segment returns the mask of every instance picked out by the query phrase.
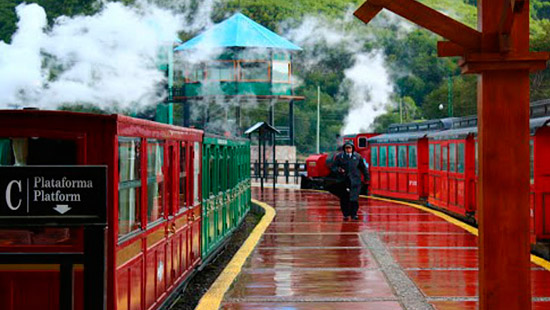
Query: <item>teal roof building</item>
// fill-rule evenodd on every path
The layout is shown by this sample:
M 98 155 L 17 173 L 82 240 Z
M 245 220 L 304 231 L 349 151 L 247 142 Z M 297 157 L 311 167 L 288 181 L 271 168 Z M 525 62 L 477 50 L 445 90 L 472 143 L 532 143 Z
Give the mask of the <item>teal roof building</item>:
M 301 51 L 300 47 L 247 17 L 241 13 L 236 13 L 231 17 L 211 27 L 200 34 L 175 48 L 174 64 L 173 101 L 183 103 L 183 126 L 193 125 L 205 128 L 191 123 L 190 110 L 197 101 L 207 101 L 215 98 L 218 103 L 222 97 L 226 102 L 240 100 L 269 101 L 272 110 L 274 104 L 282 101 L 289 103 L 289 120 L 288 129 L 283 128 L 282 132 L 288 132 L 288 139 L 291 145 L 294 139 L 293 128 L 293 105 L 295 101 L 305 99 L 294 93 L 294 84 L 292 72 L 292 58 L 295 53 Z M 203 52 L 213 57 L 198 62 L 188 59 L 193 55 Z M 274 125 L 274 115 L 271 111 L 268 123 Z M 240 117 L 241 111 L 237 106 L 234 117 Z M 203 126 L 207 123 L 209 119 L 202 119 Z

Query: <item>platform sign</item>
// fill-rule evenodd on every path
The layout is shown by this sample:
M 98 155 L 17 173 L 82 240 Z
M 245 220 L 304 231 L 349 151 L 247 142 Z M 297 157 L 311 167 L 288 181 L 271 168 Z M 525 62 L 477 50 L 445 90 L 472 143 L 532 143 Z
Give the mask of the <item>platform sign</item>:
M 107 178 L 107 166 L 31 166 L 11 167 L 0 167 L 0 226 L 54 225 L 53 226 L 106 224 Z

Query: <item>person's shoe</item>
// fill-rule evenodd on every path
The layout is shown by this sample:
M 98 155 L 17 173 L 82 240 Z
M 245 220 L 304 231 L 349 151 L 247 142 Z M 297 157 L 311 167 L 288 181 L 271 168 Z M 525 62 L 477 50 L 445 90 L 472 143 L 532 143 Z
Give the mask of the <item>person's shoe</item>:
M 345 221 L 349 221 L 349 216 L 344 216 L 343 219 Z
M 353 221 L 354 220 L 358 220 L 359 219 L 357 215 L 353 215 L 355 216 L 352 216 Z

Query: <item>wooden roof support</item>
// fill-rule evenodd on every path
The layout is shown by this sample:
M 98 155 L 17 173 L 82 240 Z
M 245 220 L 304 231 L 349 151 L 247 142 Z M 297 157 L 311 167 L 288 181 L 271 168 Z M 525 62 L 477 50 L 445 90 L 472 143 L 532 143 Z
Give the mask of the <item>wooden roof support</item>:
M 529 51 L 529 8 L 527 0 L 478 0 L 478 24 L 480 32 L 468 27 L 414 0 L 368 0 L 354 14 L 367 24 L 383 7 L 415 23 L 444 37 L 447 41 L 438 42 L 438 55 L 442 57 L 461 56 L 460 64 L 463 73 L 478 74 L 478 132 L 479 150 L 478 213 L 480 234 L 479 247 L 479 309 L 531 310 L 529 240 L 529 72 L 545 68 L 550 54 L 545 52 L 533 53 Z
M 368 0 L 353 14 L 367 24 L 383 7 L 402 17 L 433 32 L 440 35 L 448 40 L 460 45 L 470 50 L 480 50 L 481 33 L 421 3 L 414 0 Z

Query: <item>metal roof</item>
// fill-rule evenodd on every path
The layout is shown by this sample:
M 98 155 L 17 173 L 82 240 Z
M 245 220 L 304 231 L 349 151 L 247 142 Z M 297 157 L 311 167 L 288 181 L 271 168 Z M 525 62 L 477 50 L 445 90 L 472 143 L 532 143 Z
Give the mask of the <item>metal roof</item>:
M 273 132 L 277 134 L 278 134 L 282 133 L 274 127 L 264 122 L 258 122 L 245 131 L 244 133 L 248 135 L 261 130 L 265 129 L 270 132 Z
M 389 132 L 367 139 L 371 143 L 404 142 L 417 140 L 426 137 L 429 133 L 444 130 L 452 127 L 453 123 L 457 118 L 443 118 L 445 119 L 430 120 L 422 122 L 418 122 L 403 124 L 394 124 L 389 126 L 388 131 Z
M 255 22 L 241 13 L 236 13 L 231 17 L 222 22 L 215 25 L 201 34 L 195 37 L 174 49 L 177 51 L 195 49 L 223 48 L 236 47 L 246 47 L 267 48 L 298 51 L 302 48 L 285 39 L 263 26 Z

